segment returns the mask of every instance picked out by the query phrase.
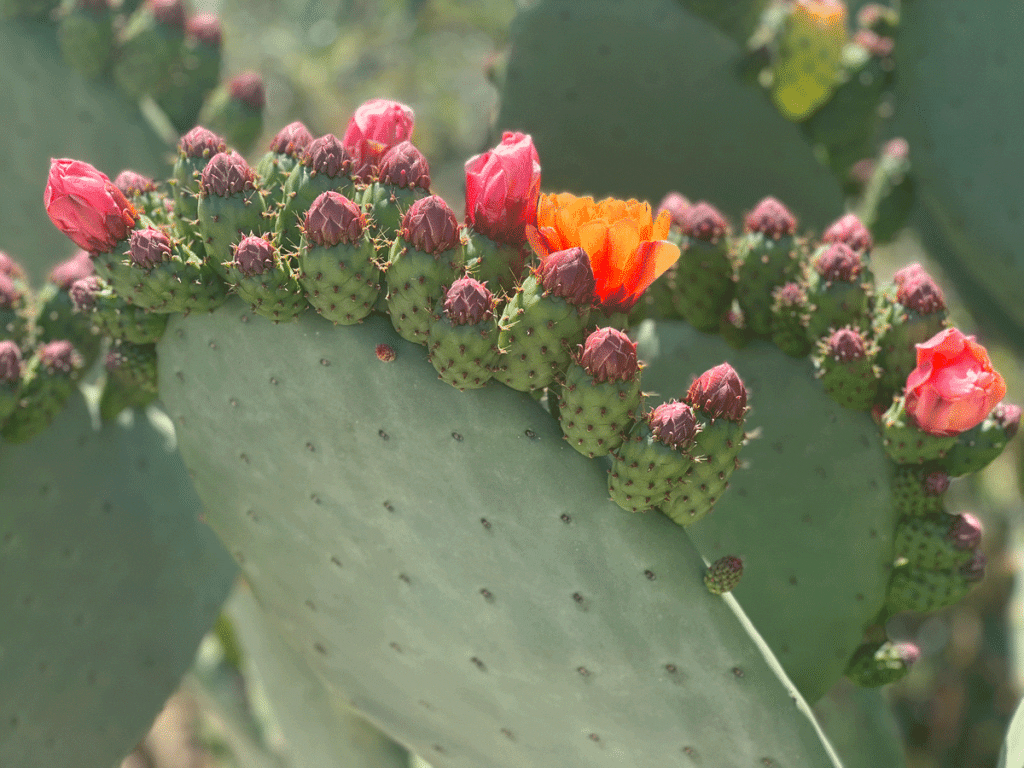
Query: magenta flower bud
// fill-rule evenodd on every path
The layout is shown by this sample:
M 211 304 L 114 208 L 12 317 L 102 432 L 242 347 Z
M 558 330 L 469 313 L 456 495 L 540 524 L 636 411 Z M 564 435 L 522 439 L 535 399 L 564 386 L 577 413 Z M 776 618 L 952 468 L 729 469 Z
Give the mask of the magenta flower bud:
M 611 382 L 632 380 L 639 371 L 639 366 L 635 343 L 630 340 L 627 335 L 618 329 L 607 327 L 597 329 L 588 336 L 580 354 L 579 363 L 596 382 Z
M 114 181 L 114 185 L 128 198 L 134 197 L 146 193 L 156 191 L 157 187 L 156 183 L 150 178 L 131 170 L 126 169 L 120 172 Z
M 690 406 L 680 401 L 670 401 L 655 408 L 648 416 L 648 421 L 654 439 L 669 447 L 678 450 L 683 450 L 693 442 L 698 430 L 696 418 Z
M 934 280 L 920 265 L 915 263 L 897 272 L 893 279 L 897 284 L 897 301 L 905 307 L 914 311 L 921 315 L 926 315 L 945 310 L 945 305 L 943 293 Z
M 149 227 L 145 229 L 134 231 L 131 236 L 130 245 L 130 259 L 133 265 L 145 269 L 150 269 L 165 261 L 170 259 L 171 249 L 170 239 L 164 232 L 155 228 Z
M 87 251 L 79 250 L 70 258 L 54 266 L 49 275 L 48 280 L 63 290 L 69 290 L 70 286 L 77 280 L 94 274 L 94 265 Z
M 898 160 L 905 160 L 909 158 L 910 151 L 909 144 L 904 138 L 894 138 L 883 147 L 882 154 L 886 157 Z
M 893 646 L 898 656 L 905 666 L 909 668 L 919 660 L 921 654 L 920 649 L 917 645 L 909 642 L 901 642 L 899 643 L 894 643 Z
M 828 282 L 853 282 L 858 278 L 862 270 L 861 256 L 845 243 L 837 242 L 830 245 L 815 261 L 813 266 L 817 273 Z
M 807 300 L 806 292 L 800 284 L 795 282 L 791 282 L 774 289 L 772 294 L 776 304 L 779 309 L 788 308 L 794 308 L 803 306 Z
M 200 177 L 200 192 L 202 196 L 216 195 L 222 197 L 227 197 L 255 187 L 255 173 L 242 156 L 236 153 L 220 152 L 212 157 L 203 170 Z
M 270 144 L 269 150 L 277 154 L 284 155 L 297 159 L 301 156 L 313 141 L 313 136 L 305 125 L 300 121 L 294 121 L 280 130 Z
M 743 420 L 747 401 L 747 392 L 743 383 L 734 369 L 727 363 L 723 363 L 703 373 L 690 385 L 685 398 L 686 402 L 708 415 L 712 419 L 723 418 L 740 423 Z
M 349 174 L 352 168 L 352 158 L 339 139 L 334 134 L 327 134 L 313 140 L 306 149 L 302 159 L 302 164 L 308 167 L 314 172 L 332 178 Z
M 564 299 L 569 303 L 578 306 L 586 306 L 592 304 L 595 299 L 595 279 L 589 256 L 582 247 L 575 247 L 552 253 L 543 260 L 536 274 L 545 292 Z
M 864 358 L 866 354 L 866 347 L 864 339 L 860 333 L 850 328 L 844 328 L 833 332 L 827 341 L 827 352 L 828 356 L 841 363 L 853 362 Z
M 705 585 L 712 594 L 722 594 L 732 591 L 741 579 L 743 571 L 743 564 L 741 559 L 733 555 L 726 555 L 714 562 L 709 568 L 704 577 Z
M 401 228 L 401 236 L 416 249 L 435 255 L 461 245 L 460 226 L 453 212 L 444 200 L 438 196 L 428 196 L 413 203 L 403 216 Z
M 200 13 L 189 18 L 186 24 L 186 34 L 203 45 L 213 48 L 222 48 L 222 26 L 219 17 L 212 13 Z
M 7 384 L 12 384 L 18 382 L 21 376 L 22 368 L 22 356 L 18 346 L 13 340 L 0 340 L 0 383 Z
M 201 126 L 196 126 L 180 138 L 178 145 L 179 150 L 186 158 L 205 159 L 226 151 L 227 147 L 225 140 L 211 131 Z
M 155 19 L 161 24 L 184 31 L 186 27 L 186 10 L 183 0 L 148 0 L 148 3 Z
M 254 110 L 259 111 L 265 107 L 265 88 L 262 75 L 254 71 L 247 71 L 232 78 L 228 83 L 228 89 L 232 98 L 248 106 Z
M 251 235 L 243 238 L 235 247 L 234 256 L 234 263 L 245 278 L 260 275 L 273 268 L 277 251 L 271 243 L 259 236 Z
M 471 277 L 464 277 L 455 281 L 447 292 L 443 305 L 443 311 L 453 325 L 474 325 L 489 319 L 493 316 L 494 299 L 492 294 L 484 284 Z
M 840 218 L 827 228 L 822 238 L 823 243 L 843 243 L 855 251 L 864 252 L 870 250 L 873 246 L 873 239 L 869 231 L 855 214 L 849 213 Z
M 466 221 L 474 230 L 496 242 L 522 246 L 526 240 L 526 227 L 537 225 L 537 209 L 540 193 L 541 169 L 539 158 L 531 137 L 523 133 L 505 132 L 499 145 L 486 153 L 472 157 L 465 163 L 466 181 Z
M 982 524 L 977 517 L 970 513 L 964 513 L 953 516 L 946 538 L 955 548 L 961 551 L 973 550 L 980 544 L 983 532 Z
M 6 275 L 12 278 L 23 278 L 25 273 L 21 265 L 6 253 L 0 251 L 0 274 Z
M 369 181 L 385 152 L 392 147 L 411 138 L 414 127 L 414 111 L 408 106 L 396 101 L 381 99 L 372 99 L 361 105 L 349 120 L 342 142 L 353 161 L 353 176 L 365 181 Z
M 937 470 L 928 474 L 924 479 L 924 495 L 933 497 L 942 495 L 948 489 L 950 482 L 949 476 L 945 471 Z
M 387 150 L 381 158 L 378 174 L 379 182 L 402 188 L 411 188 L 416 187 L 426 190 L 430 187 L 429 165 L 425 156 L 410 142 L 404 141 Z
M 671 191 L 665 195 L 660 203 L 655 214 L 655 219 L 663 211 L 667 211 L 670 217 L 671 225 L 677 228 L 683 228 L 683 216 L 691 206 L 690 202 L 682 195 L 676 191 Z
M 97 253 L 111 251 L 127 237 L 137 218 L 136 210 L 106 175 L 87 163 L 69 159 L 52 159 L 47 183 L 44 193 L 44 204 L 51 221 L 78 246 L 84 250 Z
M 307 212 L 303 229 L 307 239 L 320 246 L 331 247 L 339 243 L 354 244 L 360 240 L 367 225 L 366 219 L 358 206 L 352 201 L 337 191 L 328 191 L 319 195 L 314 201 Z
M 10 309 L 20 300 L 22 295 L 15 285 L 11 277 L 4 274 L 0 274 L 0 309 Z
M 987 561 L 985 556 L 979 549 L 975 554 L 971 561 L 962 566 L 959 571 L 964 578 L 969 582 L 977 582 L 984 578 Z
M 914 262 L 896 271 L 893 277 L 893 282 L 898 286 L 903 285 L 906 281 L 917 280 L 923 277 L 930 279 L 928 274 L 920 263 Z
M 69 374 L 82 367 L 83 363 L 82 357 L 75 349 L 72 343 L 67 340 L 56 340 L 43 345 L 39 352 L 40 364 L 45 367 L 49 373 L 59 372 Z
M 69 292 L 70 297 L 76 309 L 81 312 L 88 311 L 92 309 L 95 304 L 96 296 L 102 287 L 99 278 L 94 275 L 79 279 L 70 285 Z
M 1018 432 L 1021 420 L 1022 411 L 1020 407 L 1014 404 L 1006 403 L 999 403 L 994 408 L 991 415 L 1004 431 L 1007 440 L 1012 439 Z
M 795 218 L 786 206 L 773 197 L 765 197 L 747 216 L 745 222 L 746 231 L 763 234 L 769 238 L 777 240 L 784 236 L 789 236 L 795 233 L 797 223 Z
M 715 207 L 701 200 L 683 213 L 681 228 L 684 234 L 693 239 L 713 244 L 717 242 L 728 233 L 728 224 L 723 216 Z

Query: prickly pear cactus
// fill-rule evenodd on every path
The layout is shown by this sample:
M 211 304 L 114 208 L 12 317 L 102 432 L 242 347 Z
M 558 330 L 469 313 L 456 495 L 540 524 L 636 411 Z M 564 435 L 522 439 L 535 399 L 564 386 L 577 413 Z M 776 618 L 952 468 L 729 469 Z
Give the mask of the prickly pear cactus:
M 566 445 L 553 419 L 528 396 L 496 385 L 463 394 L 437 379 L 423 349 L 400 339 L 387 320 L 375 317 L 356 327 L 340 329 L 307 313 L 294 324 L 274 326 L 234 299 L 212 315 L 173 320 L 160 346 L 161 393 L 173 416 L 181 447 L 214 526 L 245 570 L 271 621 L 329 689 L 416 752 L 452 766 L 659 764 L 685 755 L 712 765 L 834 765 L 798 695 L 731 599 L 710 594 L 701 579 L 705 566 L 683 530 L 661 515 L 630 515 L 608 501 L 603 469 Z
M 161 412 L 136 413 L 130 423 L 109 423 L 98 429 L 97 397 L 88 404 L 77 393 L 73 402 L 44 433 L 24 445 L 0 444 L 0 616 L 0 690 L 0 764 L 10 767 L 73 765 L 83 768 L 109 768 L 125 756 L 142 737 L 189 666 L 200 638 L 214 622 L 237 568 L 210 530 L 198 520 L 202 508 L 174 451 L 173 428 Z

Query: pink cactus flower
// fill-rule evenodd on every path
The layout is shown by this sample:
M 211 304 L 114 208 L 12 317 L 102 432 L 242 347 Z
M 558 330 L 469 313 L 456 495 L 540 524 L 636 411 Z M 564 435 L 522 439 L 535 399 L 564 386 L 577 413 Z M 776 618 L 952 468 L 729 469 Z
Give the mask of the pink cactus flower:
M 411 138 L 414 127 L 414 111 L 408 106 L 396 101 L 381 99 L 372 99 L 361 105 L 349 121 L 341 143 L 353 158 L 353 176 L 364 180 L 368 179 L 384 154 L 388 149 Z
M 501 144 L 486 153 L 473 157 L 466 162 L 466 221 L 473 229 L 494 241 L 514 245 L 523 245 L 526 241 L 525 227 L 537 225 L 537 208 L 540 195 L 541 168 L 538 154 L 530 136 L 521 133 L 505 132 Z
M 966 336 L 957 328 L 948 328 L 938 333 L 925 343 L 917 345 L 917 367 L 909 374 L 906 385 L 906 409 L 923 431 L 933 435 L 952 436 L 972 428 L 984 420 L 1006 393 L 1006 384 L 1001 375 L 993 369 L 985 348 L 976 342 L 974 336 Z
M 137 218 L 137 212 L 121 192 L 106 175 L 87 163 L 70 159 L 51 159 L 51 166 L 44 194 L 44 205 L 53 224 L 82 249 L 94 253 L 109 252 L 121 241 L 126 239 Z

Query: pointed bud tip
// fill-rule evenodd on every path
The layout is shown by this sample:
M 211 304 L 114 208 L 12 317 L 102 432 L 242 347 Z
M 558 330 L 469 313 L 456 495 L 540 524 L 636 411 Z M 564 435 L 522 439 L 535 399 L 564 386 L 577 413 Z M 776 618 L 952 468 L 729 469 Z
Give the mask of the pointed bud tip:
M 210 158 L 218 153 L 225 152 L 227 148 L 226 141 L 221 137 L 202 126 L 196 126 L 181 137 L 178 144 L 179 150 L 186 158 L 199 159 Z
M 671 191 L 667 193 L 658 206 L 655 216 L 656 217 L 663 211 L 668 211 L 672 226 L 682 229 L 685 212 L 691 207 L 690 202 L 683 195 L 676 191 Z
M 65 340 L 56 340 L 44 344 L 39 351 L 40 363 L 51 373 L 69 374 L 82 367 L 83 363 L 81 356 L 75 349 L 71 341 Z
M 636 344 L 622 331 L 608 326 L 594 331 L 587 338 L 580 354 L 579 363 L 596 382 L 612 382 L 633 380 L 639 372 L 639 367 Z
M 732 591 L 739 582 L 743 573 L 743 564 L 742 559 L 734 555 L 726 555 L 715 561 L 708 569 L 704 578 L 705 585 L 712 594 L 722 594 Z
M 831 244 L 818 256 L 813 265 L 816 272 L 827 282 L 843 282 L 852 283 L 860 276 L 863 267 L 860 255 L 848 245 L 842 242 L 836 242 Z
M 684 234 L 691 238 L 710 243 L 716 243 L 728 233 L 728 223 L 724 217 L 718 209 L 706 202 L 701 201 L 687 208 L 682 217 L 681 228 Z
M 429 189 L 430 185 L 429 164 L 425 156 L 410 141 L 404 141 L 387 150 L 381 159 L 378 175 L 381 183 L 404 188 L 412 188 Z
M 921 315 L 927 315 L 943 311 L 946 307 L 943 293 L 935 281 L 924 269 L 920 264 L 914 263 L 896 272 L 893 279 L 897 286 L 897 301 L 905 307 L 914 311 Z
M 203 196 L 216 195 L 220 197 L 228 197 L 255 188 L 255 173 L 242 156 L 233 152 L 220 152 L 213 156 L 205 166 L 200 177 L 200 189 Z
M 452 210 L 442 198 L 434 194 L 416 201 L 404 214 L 401 226 L 401 236 L 417 250 L 436 255 L 461 245 L 461 228 Z
M 869 231 L 855 214 L 850 213 L 843 216 L 828 227 L 822 237 L 823 243 L 843 243 L 855 251 L 865 252 L 870 250 L 873 246 L 873 239 Z
M 161 230 L 151 227 L 145 229 L 133 231 L 131 235 L 129 248 L 130 258 L 133 265 L 143 269 L 150 269 L 165 261 L 170 260 L 171 250 L 170 238 Z
M 231 78 L 228 83 L 228 89 L 232 98 L 257 111 L 263 111 L 266 100 L 264 80 L 260 73 L 250 70 Z
M 443 303 L 443 311 L 454 326 L 478 324 L 493 317 L 494 297 L 485 284 L 469 276 L 456 280 L 448 290 Z
M 790 236 L 795 233 L 797 222 L 794 216 L 784 204 L 772 197 L 766 197 L 747 215 L 745 222 L 747 232 L 761 233 L 772 239 L 778 239 L 785 236 Z
M 975 549 L 981 542 L 983 531 L 983 527 L 979 519 L 971 513 L 960 513 L 952 518 L 946 538 L 957 550 L 964 551 Z
M 22 357 L 20 349 L 17 344 L 12 340 L 0 340 L 0 383 L 9 384 L 18 382 L 21 376 L 22 370 Z
M 732 366 L 727 363 L 722 363 L 699 376 L 690 386 L 685 398 L 687 402 L 707 415 L 710 419 L 723 418 L 737 422 L 742 422 L 746 410 L 747 398 L 747 391 L 742 381 Z
M 678 450 L 683 450 L 691 444 L 696 436 L 698 430 L 698 426 L 696 418 L 691 407 L 682 401 L 671 401 L 657 406 L 648 416 L 648 422 L 654 439 L 671 448 Z
M 595 278 L 589 256 L 582 247 L 575 247 L 549 254 L 542 262 L 537 272 L 539 280 L 545 292 L 565 299 L 568 303 L 578 306 L 588 306 L 595 300 Z
M 367 225 L 366 218 L 358 205 L 340 193 L 332 190 L 320 194 L 314 201 L 306 214 L 303 231 L 309 241 L 321 246 L 332 247 L 340 243 L 355 244 L 361 240 Z
M 352 158 L 340 140 L 333 134 L 327 134 L 313 140 L 306 149 L 301 161 L 303 165 L 318 173 L 330 178 L 348 175 L 352 169 Z
M 278 132 L 270 144 L 269 151 L 297 159 L 301 157 L 313 140 L 313 136 L 306 126 L 300 121 L 294 121 L 283 128 Z
M 235 248 L 233 263 L 244 276 L 249 277 L 260 275 L 274 267 L 277 252 L 272 244 L 260 236 L 252 235 L 242 238 Z
M 848 327 L 834 331 L 827 339 L 827 354 L 837 362 L 846 363 L 862 359 L 866 356 L 866 343 L 862 334 L 854 329 Z

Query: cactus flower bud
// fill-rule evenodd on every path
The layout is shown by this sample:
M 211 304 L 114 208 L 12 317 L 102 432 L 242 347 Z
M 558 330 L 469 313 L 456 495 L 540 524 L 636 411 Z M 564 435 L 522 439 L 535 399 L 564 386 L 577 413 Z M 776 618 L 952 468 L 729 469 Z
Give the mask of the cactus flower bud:
M 505 132 L 499 145 L 485 153 L 472 157 L 465 163 L 466 183 L 466 221 L 472 228 L 495 242 L 519 245 L 526 243 L 526 227 L 537 225 L 537 208 L 540 195 L 541 168 L 537 151 L 530 136 L 522 133 Z
M 926 496 L 940 496 L 948 489 L 950 482 L 949 474 L 942 470 L 936 470 L 928 474 L 924 479 L 924 492 Z
M 307 212 L 303 230 L 307 239 L 321 246 L 330 247 L 341 243 L 352 244 L 360 240 L 367 225 L 364 215 L 355 203 L 340 193 L 332 190 L 320 194 L 314 201 Z
M 383 362 L 392 362 L 396 359 L 397 355 L 394 349 L 391 346 L 381 343 L 375 346 L 375 353 L 378 359 Z
M 850 328 L 844 328 L 833 332 L 827 341 L 827 355 L 837 361 L 843 363 L 852 362 L 864 358 L 866 354 L 866 346 L 862 335 L 857 331 Z
M 280 130 L 270 144 L 269 150 L 275 153 L 299 159 L 313 141 L 313 136 L 305 125 L 300 121 L 294 121 Z
M 402 218 L 401 233 L 402 237 L 415 248 L 426 253 L 437 254 L 453 248 L 460 244 L 460 227 L 454 213 L 443 199 L 438 196 L 429 196 L 416 201 L 407 211 Z
M 898 287 L 909 281 L 924 278 L 929 278 L 929 275 L 920 263 L 914 262 L 896 271 L 893 277 L 893 281 Z
M 271 243 L 259 236 L 251 235 L 242 239 L 235 248 L 234 255 L 234 263 L 242 274 L 247 277 L 260 275 L 274 266 L 276 250 Z
M 563 298 L 572 305 L 587 306 L 594 301 L 595 280 L 589 257 L 581 247 L 575 247 L 553 253 L 544 258 L 538 271 L 538 278 L 545 292 Z
M 411 142 L 404 141 L 387 150 L 381 158 L 378 174 L 380 182 L 393 186 L 404 188 L 416 187 L 429 190 L 430 184 L 429 167 L 427 159 Z
M 945 305 L 943 293 L 934 280 L 919 264 L 913 264 L 898 271 L 894 277 L 897 287 L 897 302 L 921 315 L 926 315 L 945 310 Z
M 727 363 L 723 363 L 703 373 L 691 384 L 686 395 L 686 402 L 704 412 L 712 419 L 723 418 L 737 422 L 743 421 L 747 400 L 747 393 L 743 383 L 734 369 Z
M 211 131 L 201 126 L 196 126 L 187 132 L 179 141 L 178 146 L 179 150 L 185 157 L 198 159 L 209 158 L 218 153 L 225 152 L 227 148 L 225 140 Z
M 792 281 L 774 289 L 772 294 L 777 306 L 781 308 L 790 308 L 801 307 L 806 303 L 807 299 L 806 290 L 798 283 Z
M 827 228 L 822 238 L 823 243 L 843 243 L 855 251 L 863 252 L 870 250 L 873 246 L 873 239 L 869 231 L 855 214 L 849 213 L 840 218 Z
M 672 226 L 681 229 L 683 226 L 684 215 L 691 206 L 691 204 L 683 195 L 676 191 L 669 191 L 659 204 L 656 211 L 655 215 L 659 215 L 663 211 L 668 212 Z
M 16 302 L 20 299 L 22 295 L 10 277 L 4 274 L 0 274 L 0 309 L 8 309 L 14 306 Z
M 396 101 L 381 99 L 372 99 L 361 105 L 349 120 L 342 142 L 353 161 L 353 176 L 367 182 L 386 151 L 397 144 L 410 139 L 414 128 L 414 111 L 408 106 Z
M 121 171 L 115 179 L 113 184 L 127 197 L 132 197 L 140 195 L 144 193 L 155 191 L 157 187 L 156 183 L 150 178 L 131 170 L 125 170 Z
M 597 329 L 588 336 L 582 348 L 579 360 L 580 364 L 595 381 L 602 382 L 628 381 L 634 378 L 639 370 L 636 344 L 630 340 L 626 334 L 616 328 L 607 327 Z
M 956 328 L 948 328 L 938 333 L 925 343 L 917 345 L 917 367 L 909 374 L 906 384 L 906 409 L 922 431 L 939 436 L 952 436 L 967 430 L 982 422 L 1005 395 L 1006 385 L 1001 375 L 993 369 L 985 348 L 976 342 L 974 336 L 966 336 Z
M 220 48 L 222 44 L 222 27 L 219 17 L 212 13 L 199 13 L 189 18 L 186 23 L 186 34 L 203 45 L 213 48 Z
M 1007 441 L 1011 439 L 1017 434 L 1020 425 L 1022 412 L 1020 407 L 1014 404 L 1006 403 L 1000 403 L 992 410 L 992 417 L 997 421 L 1004 431 Z
M 39 352 L 40 363 L 51 373 L 56 372 L 68 374 L 83 366 L 82 357 L 75 349 L 72 343 L 67 340 L 56 340 L 43 345 Z
M 707 571 L 704 577 L 704 582 L 707 588 L 711 593 L 720 595 L 732 591 L 741 579 L 743 571 L 743 564 L 741 559 L 733 555 L 726 555 L 714 562 Z
M 76 309 L 81 312 L 91 310 L 95 304 L 96 296 L 100 290 L 101 286 L 99 278 L 93 275 L 85 277 L 75 281 L 69 288 L 69 294 Z
M 973 550 L 980 544 L 983 531 L 981 522 L 972 514 L 966 512 L 953 516 L 946 538 L 957 549 L 962 551 Z
M 0 251 L 0 274 L 8 276 L 12 278 L 20 278 L 24 277 L 24 271 L 20 264 L 6 253 Z
M 200 177 L 200 187 L 202 196 L 216 195 L 222 197 L 227 197 L 254 188 L 255 174 L 243 157 L 236 153 L 220 152 L 212 157 L 203 170 Z
M 160 263 L 169 259 L 171 250 L 169 237 L 159 229 L 149 227 L 145 229 L 134 231 L 131 236 L 130 245 L 130 259 L 133 265 L 145 269 L 151 269 Z
M 720 212 L 713 206 L 701 200 L 683 213 L 681 228 L 684 234 L 693 239 L 713 244 L 718 242 L 728 232 L 728 224 Z
M 859 255 L 849 246 L 844 243 L 837 242 L 830 245 L 814 262 L 814 268 L 821 277 L 828 282 L 854 282 L 862 271 L 862 263 Z
M 334 134 L 327 134 L 312 141 L 307 148 L 302 158 L 302 164 L 308 167 L 317 174 L 322 174 L 330 178 L 348 174 L 352 168 L 352 157 L 340 141 Z
M 264 108 L 266 99 L 264 82 L 261 74 L 254 71 L 246 71 L 232 78 L 228 83 L 228 89 L 232 98 L 250 107 L 254 110 L 260 111 Z
M 489 319 L 493 316 L 494 299 L 492 294 L 484 284 L 471 277 L 464 277 L 455 281 L 447 292 L 443 304 L 443 311 L 453 325 L 474 325 Z
M 87 251 L 79 250 L 70 258 L 54 266 L 48 276 L 48 281 L 67 291 L 75 281 L 93 274 L 95 269 Z
M 696 418 L 691 407 L 685 403 L 678 401 L 672 401 L 660 405 L 653 410 L 648 417 L 651 432 L 654 439 L 669 447 L 679 450 L 683 450 L 691 444 L 696 436 L 698 429 Z
M 92 252 L 109 252 L 121 241 L 125 239 L 136 221 L 137 213 L 122 193 L 106 175 L 87 163 L 69 159 L 52 159 L 48 180 L 44 193 L 44 204 L 51 221 L 80 248 Z
M 746 231 L 760 233 L 771 239 L 777 240 L 784 236 L 792 236 L 795 232 L 797 223 L 795 218 L 786 206 L 773 197 L 766 197 L 755 206 L 745 219 Z
M 20 378 L 22 369 L 22 356 L 18 346 L 13 340 L 0 340 L 0 384 L 9 384 L 17 382 Z
M 960 574 L 969 582 L 975 582 L 980 581 L 984 578 L 987 561 L 985 555 L 979 550 L 969 562 L 962 566 L 959 570 Z

